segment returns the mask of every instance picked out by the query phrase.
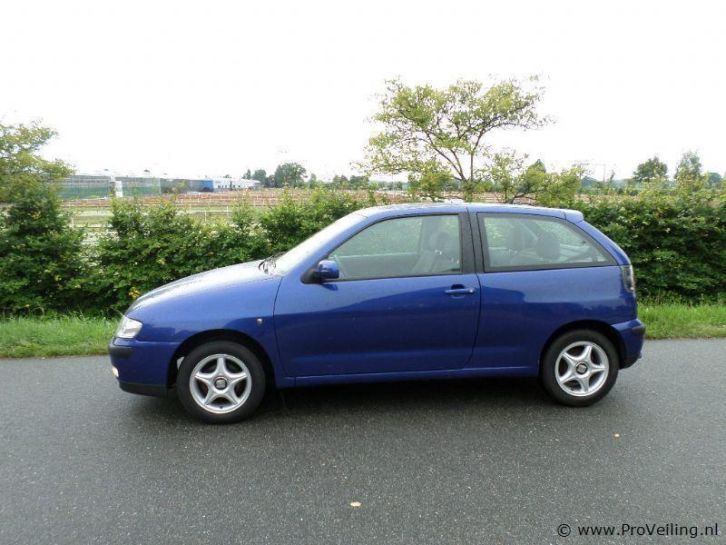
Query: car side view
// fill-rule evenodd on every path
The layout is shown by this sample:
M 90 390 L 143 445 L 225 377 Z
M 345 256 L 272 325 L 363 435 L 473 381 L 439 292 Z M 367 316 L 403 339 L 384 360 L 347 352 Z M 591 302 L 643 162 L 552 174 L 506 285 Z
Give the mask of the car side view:
M 586 222 L 578 211 L 511 205 L 461 204 L 415 204 L 376 207 L 354 212 L 323 229 L 283 255 L 209 271 L 176 281 L 143 295 L 127 310 L 109 347 L 114 372 L 123 391 L 162 396 L 175 389 L 182 404 L 192 415 L 211 423 L 233 422 L 253 414 L 270 385 L 280 388 L 339 383 L 500 376 L 539 377 L 545 390 L 557 401 L 572 406 L 587 406 L 604 397 L 613 386 L 620 370 L 631 366 L 640 356 L 646 327 L 638 320 L 633 269 L 627 256 L 614 242 Z

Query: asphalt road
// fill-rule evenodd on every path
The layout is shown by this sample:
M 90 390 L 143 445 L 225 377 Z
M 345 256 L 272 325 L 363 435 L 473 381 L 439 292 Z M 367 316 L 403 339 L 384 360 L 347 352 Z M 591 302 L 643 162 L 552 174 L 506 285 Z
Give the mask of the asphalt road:
M 383 544 L 591 543 L 593 538 L 575 537 L 576 525 L 719 524 L 721 536 L 700 538 L 643 536 L 600 538 L 595 543 L 724 543 L 726 530 L 726 341 L 649 341 L 645 358 L 621 375 L 613 391 L 598 406 L 574 410 L 552 404 L 533 380 L 492 380 L 347 386 L 293 391 L 266 401 L 259 416 L 248 422 L 224 427 L 205 426 L 188 418 L 176 401 L 133 396 L 118 390 L 106 357 L 0 361 L 0 544 L 124 544 L 128 543 Z M 569 524 L 574 534 L 560 539 L 555 532 L 560 524 Z

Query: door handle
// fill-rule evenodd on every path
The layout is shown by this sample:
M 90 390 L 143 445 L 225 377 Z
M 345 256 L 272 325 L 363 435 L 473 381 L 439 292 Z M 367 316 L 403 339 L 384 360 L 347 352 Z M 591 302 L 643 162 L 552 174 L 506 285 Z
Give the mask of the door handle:
M 475 288 L 466 287 L 462 285 L 454 285 L 449 289 L 445 290 L 445 293 L 449 295 L 467 295 L 475 293 Z

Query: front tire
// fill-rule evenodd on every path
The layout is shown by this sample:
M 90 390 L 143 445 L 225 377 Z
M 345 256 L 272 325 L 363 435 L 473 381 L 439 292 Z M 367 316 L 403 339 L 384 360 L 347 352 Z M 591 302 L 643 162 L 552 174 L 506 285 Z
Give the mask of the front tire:
M 588 406 L 600 400 L 608 393 L 615 383 L 620 365 L 618 354 L 611 341 L 599 332 L 588 330 L 577 330 L 563 334 L 554 341 L 545 354 L 541 365 L 540 376 L 543 387 L 556 401 L 569 406 Z
M 191 351 L 183 360 L 177 375 L 177 386 L 178 396 L 183 406 L 190 414 L 203 421 L 216 424 L 237 422 L 250 416 L 257 408 L 261 402 L 265 392 L 265 373 L 259 358 L 251 351 L 242 345 L 228 341 L 213 341 L 200 346 Z

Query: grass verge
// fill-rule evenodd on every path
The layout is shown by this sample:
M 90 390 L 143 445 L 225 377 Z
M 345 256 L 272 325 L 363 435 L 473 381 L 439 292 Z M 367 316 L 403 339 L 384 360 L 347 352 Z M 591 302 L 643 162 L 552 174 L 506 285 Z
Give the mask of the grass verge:
M 113 334 L 118 321 L 101 318 L 93 318 L 81 316 L 59 316 L 47 318 L 32 318 L 22 317 L 0 318 L 0 357 L 10 358 L 105 354 L 107 345 Z
M 0 357 L 8 358 L 106 354 L 107 344 L 113 334 L 117 321 L 103 318 L 95 318 L 80 316 L 59 316 L 42 318 L 28 318 L 22 317 L 0 318 Z M 648 339 L 726 337 L 726 305 L 710 304 L 689 305 L 678 303 L 654 303 L 644 302 L 639 305 L 639 317 L 646 323 Z
M 646 335 L 648 339 L 726 337 L 726 305 L 710 304 L 689 305 L 678 303 L 653 303 L 645 302 L 639 304 L 638 313 L 640 318 L 646 325 Z

